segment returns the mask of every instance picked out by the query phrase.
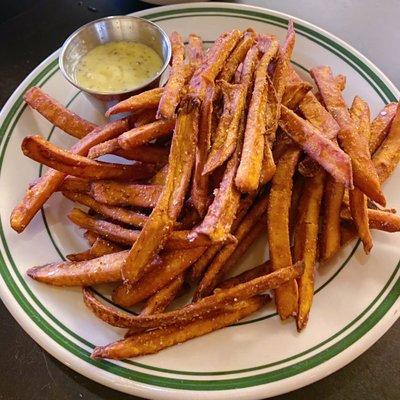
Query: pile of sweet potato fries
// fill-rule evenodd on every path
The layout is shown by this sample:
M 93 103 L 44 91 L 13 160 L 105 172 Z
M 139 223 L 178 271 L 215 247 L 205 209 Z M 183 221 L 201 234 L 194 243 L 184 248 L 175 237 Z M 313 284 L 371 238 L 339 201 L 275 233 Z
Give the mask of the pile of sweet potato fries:
M 306 326 L 313 300 L 315 267 L 338 252 L 350 240 L 359 237 L 367 254 L 373 246 L 370 228 L 394 233 L 400 230 L 400 218 L 386 206 L 381 184 L 390 176 L 400 159 L 400 106 L 396 103 L 387 104 L 371 123 L 369 105 L 357 95 L 349 108 L 341 96 L 347 82 L 343 75 L 334 76 L 329 66 L 318 66 L 309 71 L 318 91 L 296 73 L 290 61 L 295 42 L 294 27 L 290 22 L 285 42 L 280 45 L 274 36 L 258 34 L 252 29 L 222 33 L 209 50 L 204 51 L 201 37 L 191 34 L 186 46 L 177 32 L 171 35 L 173 55 L 169 78 L 164 87 L 149 90 L 120 102 L 106 112 L 113 120 L 103 126 L 97 126 L 70 112 L 38 88 L 32 87 L 25 93 L 25 101 L 52 123 L 79 140 L 68 150 L 61 149 L 38 136 L 28 136 L 21 142 L 24 155 L 50 168 L 42 177 L 28 188 L 25 196 L 12 212 L 11 227 L 21 233 L 52 194 L 59 191 L 67 198 L 87 208 L 87 213 L 75 207 L 69 215 L 70 221 L 84 230 L 90 249 L 68 256 L 69 261 L 53 263 L 28 269 L 28 275 L 35 280 L 57 286 L 82 286 L 85 304 L 101 319 L 114 326 L 128 329 L 126 338 L 95 350 L 92 357 L 119 359 L 152 353 L 232 324 L 258 310 L 271 299 L 265 292 L 273 291 L 277 311 L 282 319 L 294 317 L 299 331 Z M 267 232 L 270 260 L 232 278 L 234 266 L 262 232 Z M 102 283 L 116 283 L 112 298 L 116 305 L 129 307 L 145 302 L 139 315 L 133 315 L 102 303 L 90 287 Z M 173 300 L 191 287 L 195 287 L 192 302 L 181 308 L 165 311 Z M 96 160 L 109 153 L 124 158 L 126 163 L 109 163 Z

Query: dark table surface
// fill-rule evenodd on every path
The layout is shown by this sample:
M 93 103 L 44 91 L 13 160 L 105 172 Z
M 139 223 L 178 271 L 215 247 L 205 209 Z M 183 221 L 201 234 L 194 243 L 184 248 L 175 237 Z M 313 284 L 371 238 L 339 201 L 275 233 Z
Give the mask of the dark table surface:
M 123 14 L 151 7 L 139 1 L 131 0 L 90 0 L 86 1 L 64 0 L 0 0 L 0 107 L 4 104 L 25 76 L 38 64 L 61 45 L 69 33 L 88 21 L 109 15 Z M 60 363 L 39 347 L 19 326 L 0 301 L 0 400 L 25 400 L 48 399 L 52 400 L 75 399 L 97 400 L 102 399 L 131 399 L 135 397 L 122 394 L 89 380 Z M 275 400 L 319 399 L 340 400 L 352 399 L 365 400 L 400 399 L 400 382 L 399 378 L 400 364 L 400 325 L 398 321 L 381 339 L 360 357 L 336 373 L 314 384 L 286 395 L 276 397 Z

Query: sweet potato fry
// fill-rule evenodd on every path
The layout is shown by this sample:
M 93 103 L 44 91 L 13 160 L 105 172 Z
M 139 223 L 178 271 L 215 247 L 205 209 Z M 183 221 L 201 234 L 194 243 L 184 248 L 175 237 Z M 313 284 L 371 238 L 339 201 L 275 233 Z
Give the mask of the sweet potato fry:
M 304 98 L 307 93 L 312 89 L 312 85 L 307 82 L 303 81 L 294 69 L 292 65 L 288 63 L 288 77 L 283 96 L 282 97 L 282 104 L 288 108 L 293 110 L 297 108 Z
M 189 86 L 189 93 L 190 97 L 198 99 L 202 101 L 204 98 L 207 85 L 213 82 L 221 71 L 230 54 L 240 39 L 242 33 L 238 30 L 231 30 L 233 31 L 221 34 L 214 43 L 212 47 L 207 51 L 200 66 L 191 79 Z
M 168 148 L 151 144 L 139 146 L 126 150 L 121 148 L 118 143 L 118 139 L 112 139 L 110 140 L 95 146 L 89 151 L 88 157 L 94 159 L 106 154 L 113 154 L 131 160 L 140 161 L 146 163 L 161 165 L 165 165 L 168 161 L 169 148 Z
M 66 255 L 66 259 L 70 261 L 76 262 L 94 259 L 95 257 L 92 256 L 90 251 L 91 249 L 89 248 L 88 250 L 78 253 L 74 253 Z
M 221 281 L 241 259 L 248 249 L 259 236 L 262 231 L 266 229 L 264 220 L 260 220 L 252 226 L 250 231 L 245 234 L 242 230 L 238 232 L 237 239 L 237 244 L 226 244 L 213 260 L 196 289 L 192 300 L 195 302 L 204 297 L 211 294 Z
M 159 103 L 156 118 L 172 119 L 174 116 L 176 108 L 179 103 L 182 92 L 185 82 L 185 69 L 186 67 L 184 61 L 185 50 L 182 38 L 177 32 L 172 32 L 170 36 L 172 48 L 172 63 L 168 79 Z
M 157 172 L 150 180 L 150 184 L 155 185 L 159 185 L 161 186 L 165 184 L 167 175 L 168 173 L 169 165 L 167 164 Z
M 357 188 L 349 191 L 349 203 L 352 216 L 358 232 L 358 234 L 363 243 L 365 253 L 368 254 L 372 248 L 373 245 L 372 238 L 369 228 L 368 222 L 367 197 Z M 370 138 L 370 112 L 368 104 L 359 97 L 357 95 L 353 101 L 350 111 L 350 115 L 359 135 L 364 137 L 368 142 Z
M 115 138 L 99 144 L 93 147 L 89 150 L 88 157 L 92 159 L 95 159 L 103 155 L 107 154 L 111 154 L 120 149 L 119 143 L 117 138 Z
M 201 224 L 194 229 L 191 236 L 193 239 L 200 235 L 206 235 L 214 242 L 219 242 L 224 241 L 229 233 L 239 205 L 240 198 L 240 194 L 234 184 L 234 180 L 239 160 L 238 152 L 236 152 L 228 162 L 224 175 L 217 193 L 216 194 L 212 203 L 208 209 L 207 213 Z
M 157 121 L 135 128 L 123 133 L 122 135 L 118 137 L 118 143 L 121 148 L 128 150 L 148 143 L 153 140 L 157 138 L 163 137 L 171 133 L 175 125 L 175 119 L 162 119 Z
M 213 84 L 208 86 L 204 100 L 201 105 L 198 138 L 196 145 L 196 151 L 195 166 L 193 176 L 191 192 L 191 202 L 201 217 L 204 217 L 208 206 L 210 202 L 209 183 L 209 175 L 203 175 L 204 166 L 206 162 L 211 141 L 211 136 L 213 107 L 213 103 L 215 95 L 215 86 Z
M 311 74 L 317 85 L 328 110 L 339 124 L 340 128 L 338 136 L 341 145 L 350 157 L 352 161 L 354 184 L 364 193 L 379 204 L 385 207 L 385 199 L 380 187 L 379 179 L 372 162 L 369 152 L 369 146 L 367 140 L 358 134 L 355 126 L 350 117 L 350 114 L 344 101 L 340 90 L 336 84 L 330 68 L 324 66 L 311 69 Z
M 289 213 L 293 181 L 293 177 L 300 155 L 300 150 L 294 146 L 288 146 L 286 150 L 278 161 L 276 173 L 273 178 L 269 198 L 267 217 L 268 237 L 270 256 L 273 270 L 277 271 L 286 266 L 292 264 L 289 233 Z M 297 315 L 298 301 L 298 292 L 296 280 L 292 280 L 275 290 L 275 299 L 278 313 L 282 319 Z
M 67 176 L 60 185 L 57 190 L 60 191 L 65 191 L 77 193 L 88 193 L 90 190 L 90 181 L 72 176 Z
M 299 107 L 306 120 L 307 120 L 316 128 L 330 140 L 335 140 L 339 131 L 339 126 L 335 120 L 331 115 L 319 101 L 315 95 L 311 92 L 308 92 L 299 105 Z M 299 171 L 303 176 L 310 177 L 314 176 L 319 167 L 316 161 L 309 157 L 306 157 L 299 165 Z
M 131 165 L 104 163 L 92 160 L 86 157 L 75 154 L 61 149 L 37 135 L 38 136 L 29 136 L 25 137 L 21 145 L 24 155 L 38 162 L 63 173 L 87 179 L 143 179 L 151 177 L 154 173 L 154 167 L 149 164 L 136 163 Z
M 314 271 L 317 259 L 317 249 L 318 237 L 319 217 L 325 177 L 326 173 L 321 169 L 314 177 L 306 179 L 301 197 L 299 202 L 298 217 L 294 235 L 294 256 L 295 260 L 304 260 L 304 271 L 298 280 L 299 301 L 298 312 L 296 320 L 297 324 L 297 328 L 300 332 L 306 326 L 313 299 L 314 291 Z
M 85 304 L 101 319 L 114 326 L 125 328 L 137 327 L 150 329 L 174 325 L 178 323 L 185 323 L 194 319 L 201 318 L 213 311 L 224 308 L 229 304 L 235 303 L 252 297 L 268 290 L 275 289 L 285 283 L 300 276 L 303 271 L 303 262 L 290 266 L 241 284 L 232 288 L 220 290 L 211 296 L 206 297 L 195 303 L 190 304 L 183 308 L 165 313 L 143 316 L 134 316 L 106 306 L 100 302 L 90 293 L 84 297 Z
M 289 60 L 291 58 L 295 43 L 295 32 L 293 20 L 290 19 L 288 23 L 288 28 L 287 33 L 283 47 L 283 51 L 288 59 Z
M 188 44 L 186 47 L 186 56 L 187 62 L 193 70 L 193 71 L 200 66 L 204 56 L 204 52 L 203 43 L 201 37 L 195 34 L 191 33 L 188 38 Z
M 142 111 L 135 113 L 133 117 L 132 117 L 134 120 L 133 127 L 137 128 L 138 127 L 149 124 L 150 123 L 155 121 L 156 120 L 156 116 L 157 108 L 152 108 L 154 109 L 145 109 Z
M 116 224 L 106 221 L 94 218 L 80 210 L 81 209 L 74 208 L 68 216 L 73 223 L 84 229 L 87 229 L 106 239 L 122 245 L 133 245 L 137 239 L 141 231 L 128 229 Z M 185 249 L 205 246 L 209 246 L 211 244 L 207 237 L 198 237 L 193 240 L 190 239 L 190 231 L 173 231 L 165 244 L 165 249 Z M 232 237 L 228 237 L 226 240 L 228 243 L 232 241 Z
M 137 227 L 143 227 L 148 217 L 144 214 L 123 208 L 106 205 L 98 202 L 91 197 L 86 194 L 82 193 L 78 193 L 66 191 L 63 191 L 63 195 L 67 198 L 73 201 L 86 206 L 97 213 L 102 215 L 115 221 L 130 225 Z
M 203 274 L 207 267 L 213 259 L 221 250 L 224 246 L 223 242 L 209 247 L 196 262 L 191 269 L 188 274 L 188 278 L 189 282 L 193 283 L 197 281 Z M 237 228 L 247 214 L 248 211 L 253 204 L 254 200 L 254 196 L 248 196 L 243 199 L 240 202 L 239 208 L 236 214 L 236 216 L 231 228 L 231 232 L 235 232 Z
M 31 268 L 27 271 L 27 275 L 40 282 L 56 286 L 87 286 L 105 283 L 117 282 L 122 280 L 121 271 L 122 266 L 126 259 L 128 251 L 121 251 L 121 252 L 105 255 L 101 257 L 86 261 L 78 262 L 59 262 Z
M 182 274 L 176 277 L 173 281 L 158 291 L 148 299 L 145 306 L 141 312 L 141 315 L 157 314 L 163 312 L 174 299 L 179 292 L 182 288 L 184 284 L 184 275 Z
M 123 249 L 119 246 L 111 242 L 98 237 L 91 246 L 91 248 L 86 251 L 80 253 L 70 254 L 65 257 L 70 261 L 76 261 L 74 262 L 89 260 L 100 257 L 104 255 L 110 254 L 122 251 Z
M 229 84 L 224 81 L 220 82 L 223 91 L 229 93 L 227 97 L 227 105 L 224 104 L 224 115 L 226 106 L 228 109 L 227 122 L 226 126 L 222 116 L 206 162 L 203 170 L 203 174 L 209 174 L 222 165 L 229 159 L 236 149 L 238 140 L 240 136 L 240 123 L 244 110 L 247 91 L 248 87 L 242 83 L 243 84 Z
M 240 274 L 225 280 L 218 285 L 218 288 L 225 289 L 231 288 L 238 285 L 259 277 L 270 273 L 271 265 L 269 260 L 264 263 L 245 271 Z
M 400 102 L 397 106 L 396 114 L 393 119 L 389 132 L 387 136 L 378 150 L 373 157 L 373 165 L 375 166 L 380 182 L 384 182 L 392 173 L 396 167 L 400 160 Z M 377 202 L 380 204 L 384 205 L 384 204 Z M 371 197 L 373 201 L 374 199 Z
M 392 213 L 379 210 L 367 209 L 369 226 L 371 229 L 375 229 L 387 232 L 391 232 L 391 233 L 400 231 L 400 216 Z M 347 209 L 342 209 L 341 214 L 341 218 L 348 220 L 352 220 L 351 212 Z
M 127 99 L 122 101 L 108 109 L 105 115 L 108 117 L 112 115 L 124 112 L 129 112 L 142 111 L 146 109 L 152 109 L 157 108 L 163 92 L 165 88 L 156 88 L 141 93 L 133 96 Z
M 160 256 L 149 263 L 147 267 L 148 272 L 145 273 L 142 278 L 133 284 L 123 283 L 116 288 L 113 293 L 113 301 L 117 304 L 127 307 L 138 303 L 148 298 L 170 283 L 176 278 L 187 270 L 201 255 L 205 251 L 206 247 L 196 247 L 196 248 L 164 252 L 160 253 Z
M 398 103 L 389 103 L 383 108 L 372 122 L 370 130 L 370 140 L 369 145 L 370 153 L 374 154 L 377 149 L 379 148 L 386 136 L 389 131 L 391 124 L 396 113 Z
M 82 228 L 87 229 L 95 233 L 104 238 L 123 245 L 130 245 L 136 241 L 139 235 L 139 231 L 127 229 L 115 224 L 102 220 L 97 219 L 90 216 L 85 213 L 79 209 L 75 208 L 68 214 L 68 218 L 75 224 Z
M 205 274 L 197 287 L 193 297 L 193 301 L 197 301 L 202 298 L 212 293 L 212 292 L 222 278 L 235 264 L 265 227 L 265 212 L 267 208 L 268 200 L 268 196 L 262 196 L 255 204 L 250 211 L 234 231 L 234 235 L 238 241 L 222 247 L 209 266 Z
M 129 256 L 123 268 L 123 272 L 124 280 L 128 280 L 132 282 L 137 280 L 143 275 L 145 267 L 150 260 L 155 256 L 166 241 L 181 211 L 186 192 L 189 184 L 195 155 L 195 142 L 197 137 L 197 133 L 199 114 L 199 108 L 198 103 L 194 102 L 183 105 L 179 111 L 172 142 L 169 160 L 169 166 L 165 184 L 156 206 L 153 210 L 138 239 L 133 246 Z
M 244 141 L 240 163 L 235 180 L 235 184 L 241 192 L 251 193 L 257 190 L 260 182 L 262 166 L 264 143 L 266 120 L 266 99 L 268 95 L 268 86 L 266 78 L 267 72 L 267 68 L 276 51 L 276 49 L 270 47 L 263 55 L 257 66 L 255 73 L 254 86 L 248 111 L 244 136 Z
M 117 245 L 116 244 L 102 238 L 98 237 L 91 247 L 90 252 L 94 259 L 102 256 L 105 255 L 114 253 L 119 252 L 123 250 L 124 249 Z
M 231 81 L 238 67 L 242 62 L 245 58 L 247 53 L 250 49 L 254 43 L 256 35 L 253 30 L 249 30 L 244 33 L 242 37 L 230 55 L 225 64 L 218 78 L 227 82 Z
M 262 307 L 266 302 L 266 296 L 257 296 L 250 299 L 245 300 L 228 308 L 223 312 L 190 322 L 186 325 L 182 326 L 171 326 L 167 328 L 155 330 L 131 336 L 127 338 L 103 347 L 97 347 L 93 352 L 91 357 L 95 359 L 100 358 L 121 359 L 143 355 L 156 353 L 166 348 L 209 333 L 222 328 L 228 326 L 253 313 Z
M 299 144 L 308 155 L 314 159 L 329 173 L 339 182 L 343 183 L 347 188 L 353 188 L 352 175 L 352 169 L 350 157 L 346 154 L 337 146 L 323 135 L 312 125 L 307 121 L 303 119 L 284 106 L 281 106 L 281 117 L 279 125 L 295 142 Z
M 129 206 L 151 208 L 156 205 L 162 191 L 162 185 L 145 185 L 122 183 L 111 181 L 100 181 L 98 182 L 93 182 L 91 185 L 90 193 L 96 201 L 112 206 Z
M 97 126 L 94 124 L 85 120 L 74 113 L 68 110 L 47 94 L 37 87 L 31 87 L 24 95 L 24 99 L 29 105 L 31 107 L 37 111 L 47 119 L 51 123 L 70 135 L 80 139 L 82 138 L 95 129 Z
M 23 198 L 13 211 L 10 218 L 11 227 L 19 233 L 23 231 L 38 211 L 48 199 L 57 189 L 63 181 L 66 176 L 64 173 L 54 170 L 50 170 L 45 173 L 35 185 L 27 190 Z M 72 154 L 86 155 L 91 147 L 105 141 L 117 136 L 127 129 L 127 120 L 119 120 L 95 129 L 74 145 L 71 149 Z
M 326 181 L 323 202 L 323 220 L 320 238 L 320 260 L 326 260 L 332 257 L 340 249 L 341 243 L 340 212 L 345 189 L 341 183 L 337 182 L 330 176 L 328 176 Z

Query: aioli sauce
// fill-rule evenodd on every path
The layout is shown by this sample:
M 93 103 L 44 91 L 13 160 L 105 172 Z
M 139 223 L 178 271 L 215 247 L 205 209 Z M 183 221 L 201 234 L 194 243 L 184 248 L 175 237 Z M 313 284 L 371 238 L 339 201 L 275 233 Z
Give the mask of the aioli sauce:
M 121 92 L 133 89 L 143 84 L 157 73 L 161 69 L 163 62 L 160 56 L 151 48 L 141 43 L 135 42 L 122 41 L 118 42 L 111 42 L 94 48 L 81 58 L 76 67 L 75 74 L 75 78 L 78 84 L 87 89 L 102 92 Z

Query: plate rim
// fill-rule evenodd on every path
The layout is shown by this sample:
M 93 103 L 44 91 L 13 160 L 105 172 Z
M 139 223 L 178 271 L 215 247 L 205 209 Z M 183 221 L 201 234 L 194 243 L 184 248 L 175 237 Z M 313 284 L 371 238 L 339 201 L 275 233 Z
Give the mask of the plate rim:
M 74 362 L 76 357 L 63 348 L 68 355 L 72 356 L 72 360 L 65 359 L 60 359 L 59 352 L 61 346 L 52 341 L 51 344 L 55 344 L 55 348 L 49 349 L 49 343 L 36 335 L 32 335 L 32 331 L 37 329 L 36 325 L 29 318 L 24 312 L 10 292 L 11 299 L 9 299 L 5 293 L 5 282 L 1 279 L 1 296 L 8 309 L 17 321 L 27 332 L 32 337 L 46 350 L 62 362 L 89 378 L 104 384 L 104 380 L 98 378 L 99 372 L 97 367 L 93 367 L 94 371 L 95 377 L 89 376 L 94 374 L 87 372 L 87 363 L 78 358 L 78 361 L 84 363 L 81 369 L 77 368 Z M 263 8 L 238 4 L 220 3 L 193 3 L 185 5 L 185 9 L 189 10 L 197 7 L 208 8 L 212 8 L 237 9 L 241 10 L 252 9 L 265 14 L 276 15 L 285 18 L 291 18 L 317 31 L 323 32 L 324 35 L 335 40 L 345 47 L 349 48 L 353 53 L 376 72 L 385 82 L 398 95 L 398 91 L 386 76 L 372 63 L 350 45 L 326 31 L 308 22 L 295 17 L 292 17 L 284 13 Z M 345 350 L 347 355 L 350 348 L 357 344 L 359 348 L 353 355 L 348 355 L 348 360 L 335 366 L 330 366 L 325 374 L 316 374 L 321 376 L 315 377 L 315 375 L 308 380 L 304 377 L 297 384 L 288 389 L 287 384 L 284 390 L 268 393 L 269 396 L 286 392 L 316 381 L 340 368 L 352 360 L 364 351 L 383 335 L 396 320 L 395 316 L 389 317 L 389 312 L 387 312 L 377 325 L 373 329 L 384 326 L 379 332 L 375 334 L 368 343 L 363 346 L 361 342 L 365 339 L 367 333 Z M 18 87 L 3 108 L 0 118 L 7 114 L 26 85 L 32 78 L 52 63 L 57 57 L 59 50 L 57 50 L 36 67 L 23 81 Z M 154 393 L 154 388 L 160 390 L 159 386 L 148 385 L 135 381 L 130 381 L 131 387 L 128 392 L 151 398 L 160 398 L 149 396 Z M 182 6 L 171 5 L 143 11 L 133 14 L 140 16 L 152 15 L 159 12 L 182 9 Z M 214 391 L 209 392 L 180 390 L 178 392 L 174 389 L 169 389 L 162 387 L 163 395 L 170 390 L 173 397 L 178 393 L 182 393 L 187 392 L 192 399 L 195 394 L 200 394 L 204 398 L 205 392 L 208 396 L 211 392 L 212 396 L 206 398 L 217 398 Z M 252 386 L 241 389 L 241 391 L 252 392 L 257 388 L 262 390 L 262 396 L 266 397 L 264 392 L 266 384 L 269 387 L 272 383 L 268 383 L 257 386 Z M 344 353 L 343 351 L 318 367 L 326 366 L 331 362 Z M 302 373 L 285 379 L 285 383 L 289 380 L 293 380 L 308 372 L 309 370 Z M 118 387 L 112 385 L 110 386 L 126 392 L 119 386 L 122 385 L 127 389 L 121 380 Z M 237 398 L 248 398 L 249 393 L 244 393 Z M 112 383 L 115 383 L 116 375 L 110 374 L 112 377 Z M 48 338 L 47 334 L 41 331 L 44 335 L 46 340 Z M 139 390 L 131 390 L 134 385 Z M 392 310 L 396 305 L 395 303 L 388 311 Z M 26 318 L 33 323 L 27 324 Z M 224 395 L 218 398 L 225 398 L 227 391 Z M 282 380 L 274 383 L 282 384 Z M 16 304 L 18 308 L 17 312 L 15 309 Z M 11 300 L 16 301 L 13 305 Z M 101 370 L 102 374 L 107 371 Z M 13 311 L 18 314 L 16 317 Z

